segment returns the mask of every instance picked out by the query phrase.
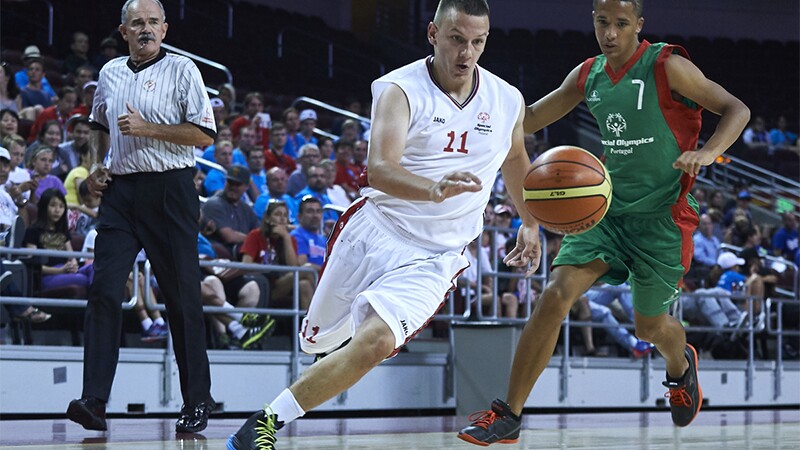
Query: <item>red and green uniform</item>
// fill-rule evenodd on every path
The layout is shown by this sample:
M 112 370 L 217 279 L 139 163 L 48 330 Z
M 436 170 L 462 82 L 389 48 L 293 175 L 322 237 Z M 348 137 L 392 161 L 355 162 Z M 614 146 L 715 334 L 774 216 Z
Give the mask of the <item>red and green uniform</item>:
M 693 250 L 692 233 L 698 224 L 697 203 L 689 194 L 693 178 L 671 166 L 682 152 L 695 150 L 701 125 L 701 108 L 689 99 L 681 98 L 670 91 L 665 68 L 666 59 L 673 53 L 689 58 L 683 48 L 662 43 L 653 44 L 643 41 L 632 57 L 616 73 L 607 65 L 605 56 L 601 55 L 586 60 L 580 70 L 578 86 L 600 130 L 606 164 L 613 186 L 613 196 L 609 211 L 604 219 L 593 229 L 583 234 L 566 236 L 554 265 L 578 265 L 600 258 L 611 267 L 602 280 L 618 285 L 630 277 L 635 309 L 641 314 L 651 316 L 665 312 L 671 303 L 678 298 L 678 283 L 690 265 Z

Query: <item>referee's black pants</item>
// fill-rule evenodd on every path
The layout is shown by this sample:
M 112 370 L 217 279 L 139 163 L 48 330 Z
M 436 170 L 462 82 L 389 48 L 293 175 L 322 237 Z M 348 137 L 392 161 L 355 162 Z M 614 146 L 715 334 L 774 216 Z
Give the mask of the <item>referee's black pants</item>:
M 200 296 L 200 276 L 197 247 L 199 202 L 192 178 L 192 169 L 113 176 L 103 196 L 100 208 L 95 247 L 95 273 L 85 317 L 83 397 L 92 396 L 107 402 L 118 362 L 125 285 L 138 252 L 144 247 L 165 300 L 176 360 L 179 370 L 182 395 L 185 406 L 192 407 L 210 399 L 210 371 L 206 348 L 205 323 Z

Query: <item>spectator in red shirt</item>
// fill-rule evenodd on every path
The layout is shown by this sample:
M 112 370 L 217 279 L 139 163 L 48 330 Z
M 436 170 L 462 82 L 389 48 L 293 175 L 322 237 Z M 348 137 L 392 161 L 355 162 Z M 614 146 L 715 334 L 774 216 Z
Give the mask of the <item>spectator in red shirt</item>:
M 46 122 L 55 120 L 59 123 L 63 133 L 66 129 L 65 125 L 70 116 L 71 111 L 74 109 L 77 103 L 77 92 L 74 87 L 66 86 L 59 91 L 59 99 L 57 103 L 44 109 L 37 118 L 30 130 L 28 141 L 30 143 L 34 142 L 37 138 L 38 133 Z M 62 134 L 62 142 L 66 136 Z
M 294 172 L 296 168 L 296 162 L 292 157 L 284 153 L 284 148 L 287 141 L 287 131 L 285 126 L 279 122 L 275 122 L 270 130 L 270 142 L 269 149 L 264 151 L 265 157 L 265 171 L 275 167 L 283 168 L 285 172 L 290 174 Z
M 353 155 L 354 145 L 352 141 L 339 140 L 335 144 L 335 152 L 336 176 L 334 183 L 342 186 L 345 190 L 350 198 L 353 199 L 357 196 L 358 190 L 358 181 L 361 169 L 353 164 Z

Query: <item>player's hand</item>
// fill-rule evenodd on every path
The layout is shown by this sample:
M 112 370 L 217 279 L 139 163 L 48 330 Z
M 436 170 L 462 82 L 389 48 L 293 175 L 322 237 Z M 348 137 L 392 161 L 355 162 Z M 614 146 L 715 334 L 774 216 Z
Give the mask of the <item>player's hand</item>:
M 695 151 L 687 151 L 682 153 L 673 164 L 672 167 L 683 171 L 693 177 L 697 176 L 703 166 L 708 166 L 713 163 L 716 158 L 713 154 L 702 149 L 699 149 Z
M 110 173 L 106 167 L 98 167 L 83 181 L 88 183 L 89 192 L 94 195 L 99 196 L 103 195 L 102 191 L 108 187 L 107 183 L 111 180 Z
M 148 124 L 142 117 L 140 112 L 133 107 L 130 103 L 126 102 L 126 107 L 129 113 L 118 116 L 118 125 L 121 133 L 126 136 L 145 136 L 146 129 Z
M 470 172 L 454 172 L 444 176 L 441 180 L 432 186 L 430 190 L 430 200 L 436 203 L 440 203 L 446 199 L 467 192 L 477 192 L 481 190 L 481 182 L 479 178 Z
M 539 266 L 541 258 L 541 250 L 538 226 L 534 227 L 523 225 L 519 228 L 516 245 L 512 251 L 508 253 L 503 260 L 506 265 L 512 267 L 523 267 L 530 263 L 530 267 L 525 276 L 529 276 L 536 272 Z

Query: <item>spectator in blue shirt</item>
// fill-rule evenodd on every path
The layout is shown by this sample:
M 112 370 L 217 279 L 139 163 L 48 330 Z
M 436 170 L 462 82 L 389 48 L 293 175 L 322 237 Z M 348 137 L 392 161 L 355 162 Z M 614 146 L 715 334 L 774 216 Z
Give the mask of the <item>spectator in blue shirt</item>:
M 327 194 L 327 188 L 324 168 L 319 165 L 312 165 L 307 172 L 307 187 L 299 192 L 295 197 L 295 214 L 297 209 L 296 205 L 305 197 L 310 195 L 318 199 L 323 207 L 332 203 Z M 324 210 L 323 216 L 324 220 L 332 220 L 336 221 L 338 218 L 338 214 L 332 210 Z
M 300 201 L 298 211 L 298 219 L 299 227 L 295 228 L 291 233 L 297 243 L 297 249 L 298 263 L 301 265 L 308 263 L 312 265 L 319 271 L 324 261 L 326 251 L 327 239 L 320 232 L 323 212 L 321 203 L 318 198 L 311 196 L 307 196 Z
M 731 252 L 722 252 L 717 259 L 717 264 L 723 271 L 718 281 L 716 286 L 724 289 L 730 292 L 742 292 L 744 284 L 747 280 L 747 277 L 739 272 L 739 267 L 745 265 L 745 260 L 737 256 Z
M 790 261 L 793 261 L 798 253 L 798 248 L 800 244 L 798 229 L 798 220 L 796 215 L 791 212 L 785 212 L 782 216 L 782 221 L 783 227 L 777 230 L 773 236 L 772 241 L 772 248 L 775 256 L 781 256 Z
M 797 143 L 798 135 L 786 129 L 787 123 L 785 116 L 780 116 L 777 122 L 777 127 L 772 129 L 769 134 L 770 143 L 776 148 L 781 148 L 786 149 L 797 150 Z
M 700 220 L 698 229 L 693 236 L 694 248 L 694 262 L 708 267 L 712 267 L 716 264 L 721 243 L 717 237 L 713 235 L 714 226 L 713 222 L 708 214 L 702 214 Z
M 222 166 L 223 170 L 213 169 L 209 171 L 203 184 L 205 191 L 208 196 L 212 196 L 219 191 L 223 189 L 226 181 L 226 171 L 233 166 L 232 156 L 233 146 L 231 142 L 227 141 L 221 141 L 216 144 L 214 155 L 214 159 L 216 163 Z
M 261 219 L 268 205 L 270 200 L 281 200 L 286 204 L 289 211 L 289 224 L 297 224 L 295 201 L 293 197 L 287 194 L 288 182 L 288 176 L 282 168 L 274 167 L 267 171 L 266 176 L 266 180 L 267 190 L 257 197 L 256 201 L 254 202 L 253 209 L 256 215 Z

